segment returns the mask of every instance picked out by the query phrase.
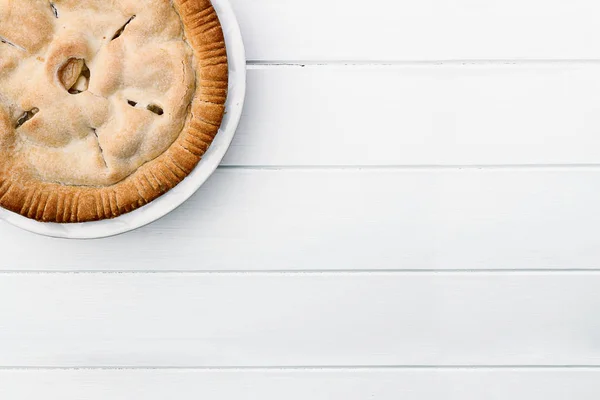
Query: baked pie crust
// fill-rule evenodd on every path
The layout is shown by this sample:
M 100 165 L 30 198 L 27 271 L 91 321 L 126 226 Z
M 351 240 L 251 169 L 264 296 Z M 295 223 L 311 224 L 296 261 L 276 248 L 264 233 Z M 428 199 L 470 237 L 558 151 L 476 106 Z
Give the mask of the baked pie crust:
M 223 33 L 216 13 L 209 0 L 0 0 L 0 206 L 38 221 L 66 223 L 91 221 L 117 217 L 149 203 L 178 184 L 193 170 L 215 137 L 223 117 L 228 83 L 227 57 Z

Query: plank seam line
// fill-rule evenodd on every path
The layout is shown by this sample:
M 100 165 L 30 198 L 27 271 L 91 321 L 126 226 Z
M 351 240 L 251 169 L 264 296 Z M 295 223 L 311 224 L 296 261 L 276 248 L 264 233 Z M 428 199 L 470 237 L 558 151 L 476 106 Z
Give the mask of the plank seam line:
M 0 372 L 5 371 L 48 371 L 52 370 L 61 371 L 152 371 L 233 371 L 377 371 L 396 370 L 400 371 L 419 370 L 520 370 L 524 371 L 529 370 L 533 371 L 546 370 L 579 370 L 600 371 L 600 365 L 439 365 L 409 365 L 405 366 L 399 365 L 370 365 L 340 366 L 333 365 L 329 366 L 218 366 L 188 367 L 165 366 L 89 366 L 64 367 L 42 366 L 8 366 L 0 367 Z
M 578 269 L 401 269 L 397 270 L 391 269 L 376 269 L 370 270 L 366 269 L 346 270 L 341 269 L 325 270 L 15 270 L 0 270 L 0 275 L 129 275 L 179 275 L 183 276 L 198 275 L 210 275 L 239 276 L 252 275 L 283 276 L 288 275 L 292 276 L 301 275 L 313 276 L 368 275 L 378 276 L 395 275 L 600 275 L 600 269 L 583 269 Z
M 535 66 L 546 65 L 550 66 L 559 65 L 596 65 L 600 64 L 600 59 L 443 59 L 421 60 L 258 60 L 255 59 L 247 61 L 247 68 L 252 70 L 257 69 L 313 68 L 361 68 L 365 67 L 370 68 L 411 67 L 470 66 Z
M 575 163 L 571 164 L 514 164 L 464 165 L 386 165 L 246 165 L 228 164 L 219 166 L 218 170 L 237 170 L 260 171 L 328 171 L 352 172 L 371 171 L 377 172 L 394 171 L 429 171 L 436 172 L 450 170 L 477 170 L 522 171 L 526 170 L 533 171 L 567 171 L 571 170 L 584 171 L 600 171 L 600 164 L 582 164 Z

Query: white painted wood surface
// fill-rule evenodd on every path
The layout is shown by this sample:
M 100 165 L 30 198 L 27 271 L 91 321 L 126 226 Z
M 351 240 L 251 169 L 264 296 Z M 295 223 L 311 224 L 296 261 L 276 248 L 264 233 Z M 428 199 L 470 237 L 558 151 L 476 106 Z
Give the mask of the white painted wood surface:
M 172 399 L 187 400 L 207 399 L 216 400 L 246 399 L 251 400 L 277 399 L 298 400 L 329 400 L 333 399 L 360 400 L 368 399 L 395 400 L 399 398 L 410 400 L 427 400 L 434 399 L 457 400 L 471 399 L 490 400 L 500 399 L 523 400 L 539 399 L 550 400 L 576 399 L 583 400 L 596 400 L 600 384 L 600 372 L 588 369 L 569 369 L 545 370 L 528 369 L 510 370 L 484 369 L 455 369 L 419 370 L 411 369 L 389 370 L 374 369 L 294 370 L 258 370 L 53 370 L 49 371 L 25 370 L 2 372 L 0 376 L 4 379 L 0 387 L 0 397 L 13 400 L 29 400 L 37 398 L 43 393 L 43 400 L 129 400 L 133 399 L 160 400 Z
M 280 67 L 254 66 L 248 72 L 248 103 L 237 135 L 225 161 L 225 165 L 246 166 L 268 166 L 445 165 L 600 164 L 600 63 L 487 63 L 471 64 L 446 62 L 441 64 L 400 66 L 332 66 Z
M 71 242 L 37 237 L 0 223 L 0 399 L 92 399 L 349 399 L 597 399 L 600 395 L 600 234 L 600 3 L 592 0 L 425 0 L 421 1 L 389 0 L 231 0 L 240 20 L 250 60 L 248 100 L 239 132 L 223 166 L 189 202 L 159 222 L 131 234 L 99 241 Z
M 353 0 L 232 0 L 233 7 L 238 12 L 250 60 L 321 61 L 343 60 L 378 61 L 405 61 L 451 59 L 598 59 L 600 55 L 597 39 L 600 33 L 598 22 L 600 11 L 597 0 L 421 0 L 417 1 L 399 0 L 372 0 L 368 2 Z
M 594 316 L 600 306 L 600 273 L 509 274 L 505 273 L 444 273 L 430 274 L 378 273 L 212 274 L 9 274 L 0 279 L 0 367 L 58 366 L 63 367 L 154 367 L 231 367 L 368 366 L 571 365 L 600 366 L 600 349 L 597 345 L 600 323 Z
M 281 169 L 226 168 L 219 170 L 189 202 L 161 221 L 131 234 L 98 241 L 71 242 L 34 236 L 3 224 L 2 271 L 43 270 L 81 271 L 92 270 L 178 271 L 269 270 L 360 270 L 588 269 L 597 269 L 600 258 L 600 190 L 600 168 L 544 168 L 440 168 L 405 169 L 401 168 Z M 37 251 L 23 252 L 23 242 Z M 45 258 L 40 263 L 40 251 Z

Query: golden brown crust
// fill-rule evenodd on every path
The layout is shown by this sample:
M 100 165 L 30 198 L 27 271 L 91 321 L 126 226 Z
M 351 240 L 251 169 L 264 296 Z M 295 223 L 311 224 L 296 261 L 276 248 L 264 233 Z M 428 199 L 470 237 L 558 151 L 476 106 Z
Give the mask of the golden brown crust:
M 0 206 L 33 219 L 46 222 L 70 223 L 92 221 L 117 217 L 147 204 L 177 185 L 193 170 L 208 148 L 216 135 L 223 118 L 228 84 L 227 56 L 223 34 L 218 17 L 209 0 L 173 0 L 173 4 L 183 23 L 185 37 L 192 48 L 195 61 L 196 91 L 192 99 L 190 112 L 181 133 L 163 154 L 139 167 L 134 173 L 114 185 L 103 187 L 72 186 L 40 181 L 22 171 L 20 166 L 14 165 L 0 157 Z M 0 136 L 0 146 L 7 148 L 13 145 L 10 138 Z M 2 121 L 7 118 L 0 109 L 0 130 L 3 129 Z M 71 79 L 66 72 L 65 78 L 71 86 Z M 79 70 L 79 63 L 72 66 Z

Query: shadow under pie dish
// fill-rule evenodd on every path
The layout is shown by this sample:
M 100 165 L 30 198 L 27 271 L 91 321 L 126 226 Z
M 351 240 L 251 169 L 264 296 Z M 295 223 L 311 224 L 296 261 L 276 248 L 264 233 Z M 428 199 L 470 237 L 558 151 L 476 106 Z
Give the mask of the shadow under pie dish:
M 116 217 L 149 203 L 178 184 L 193 170 L 214 139 L 223 117 L 228 81 L 227 53 L 219 19 L 209 0 L 124 0 L 112 2 L 97 0 L 31 0 L 27 2 L 0 0 L 0 156 L 0 206 L 38 221 L 65 223 L 94 221 Z

